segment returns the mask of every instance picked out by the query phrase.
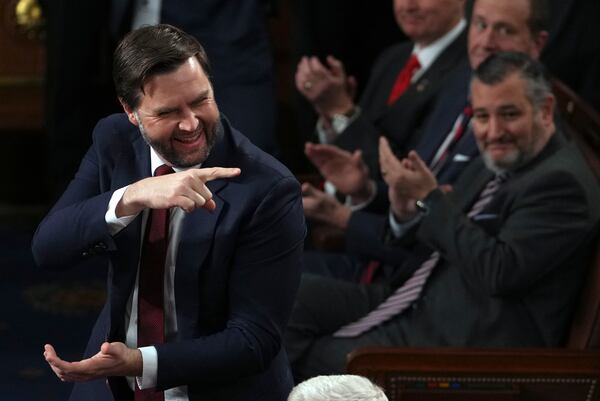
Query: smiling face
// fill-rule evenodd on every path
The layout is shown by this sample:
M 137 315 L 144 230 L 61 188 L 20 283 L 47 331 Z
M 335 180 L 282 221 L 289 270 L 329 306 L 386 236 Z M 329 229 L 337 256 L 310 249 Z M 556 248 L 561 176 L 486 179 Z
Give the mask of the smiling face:
M 496 172 L 509 171 L 521 166 L 537 155 L 548 141 L 554 131 L 553 118 L 553 99 L 550 95 L 545 103 L 537 107 L 533 105 L 527 95 L 527 82 L 515 71 L 499 83 L 492 85 L 487 85 L 477 79 L 473 80 L 471 89 L 473 110 L 473 131 L 482 156 L 488 168 Z
M 147 143 L 170 165 L 177 167 L 190 167 L 203 162 L 208 155 L 215 141 L 219 114 L 210 81 L 195 57 L 191 57 L 172 72 L 152 76 L 144 83 L 141 101 L 137 109 L 133 110 L 123 103 L 123 106 L 131 122 L 138 127 Z
M 540 53 L 546 41 L 547 33 L 543 31 L 533 36 L 528 24 L 531 12 L 530 7 L 530 0 L 475 0 L 468 36 L 468 50 L 471 67 L 475 69 L 491 54 L 501 51 L 512 51 L 524 53 L 535 59 L 539 58 Z
M 425 46 L 438 39 L 451 30 L 460 20 L 464 13 L 464 0 L 394 0 L 394 14 L 397 22 L 405 34 L 414 42 L 422 46 Z

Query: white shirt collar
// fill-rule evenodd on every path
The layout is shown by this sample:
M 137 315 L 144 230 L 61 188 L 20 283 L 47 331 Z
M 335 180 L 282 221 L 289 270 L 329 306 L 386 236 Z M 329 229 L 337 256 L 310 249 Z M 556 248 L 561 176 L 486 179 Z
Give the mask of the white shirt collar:
M 413 52 L 418 58 L 421 68 L 413 75 L 412 82 L 414 82 L 434 63 L 437 58 L 461 33 L 466 27 L 466 21 L 463 17 L 458 24 L 443 36 L 438 39 L 427 46 L 423 47 L 415 45 L 413 49 Z
M 159 167 L 164 164 L 167 164 L 154 149 L 150 146 L 151 171 L 150 172 L 152 176 L 154 175 L 154 171 Z M 174 172 L 179 172 L 187 170 L 191 168 L 199 168 L 201 167 L 201 163 L 190 167 L 182 168 L 173 167 Z

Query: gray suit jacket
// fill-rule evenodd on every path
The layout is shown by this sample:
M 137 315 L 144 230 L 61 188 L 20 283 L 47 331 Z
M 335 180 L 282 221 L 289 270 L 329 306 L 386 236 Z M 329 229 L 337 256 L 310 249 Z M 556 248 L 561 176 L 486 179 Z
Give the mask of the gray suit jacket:
M 369 249 L 374 244 L 371 236 L 385 232 L 385 218 L 380 218 L 380 225 L 365 229 L 363 240 L 356 238 L 352 244 L 354 252 L 379 257 L 385 264 L 386 281 L 395 289 L 411 275 L 435 249 L 441 253 L 441 259 L 426 283 L 420 298 L 412 307 L 392 319 L 383 326 L 398 343 L 413 346 L 557 346 L 563 342 L 573 309 L 590 257 L 600 220 L 600 190 L 596 179 L 574 144 L 564 144 L 561 136 L 557 133 L 538 157 L 514 173 L 484 210 L 472 220 L 465 215 L 493 174 L 485 168 L 480 158 L 473 161 L 460 177 L 450 194 L 444 195 L 438 190 L 432 192 L 425 200 L 430 210 L 412 235 Z

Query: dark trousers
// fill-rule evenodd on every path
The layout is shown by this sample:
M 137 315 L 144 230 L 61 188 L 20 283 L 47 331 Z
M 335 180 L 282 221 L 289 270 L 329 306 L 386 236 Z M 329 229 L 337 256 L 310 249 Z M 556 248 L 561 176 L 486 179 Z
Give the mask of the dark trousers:
M 384 324 L 355 338 L 333 338 L 332 333 L 343 325 L 361 318 L 383 301 L 390 292 L 389 287 L 383 283 L 365 285 L 358 282 L 364 264 L 347 255 L 316 252 L 306 252 L 305 257 L 305 269 L 289 324 L 285 334 L 284 340 L 296 382 L 321 374 L 344 374 L 347 355 L 356 347 L 373 345 L 403 345 L 402 338 L 390 324 Z

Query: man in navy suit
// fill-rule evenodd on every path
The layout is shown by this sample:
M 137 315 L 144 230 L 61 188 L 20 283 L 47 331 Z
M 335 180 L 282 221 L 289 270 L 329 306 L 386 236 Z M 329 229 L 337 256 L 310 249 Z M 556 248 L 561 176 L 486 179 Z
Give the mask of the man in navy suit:
M 347 76 L 342 62 L 331 56 L 323 64 L 315 57 L 303 57 L 299 63 L 295 76 L 296 88 L 311 104 L 319 116 L 317 126 L 320 142 L 331 143 L 350 151 L 361 149 L 367 164 L 373 173 L 377 172 L 377 142 L 379 135 L 385 135 L 399 152 L 406 152 L 412 148 L 425 120 L 448 75 L 462 63 L 466 62 L 466 25 L 463 0 L 393 0 L 393 11 L 398 25 L 411 41 L 396 44 L 383 51 L 374 64 L 371 74 L 358 103 L 354 102 L 355 83 L 352 77 Z
M 208 62 L 203 49 L 193 37 L 167 24 L 138 29 L 127 35 L 116 50 L 113 71 L 117 94 L 126 114 L 112 115 L 99 122 L 93 134 L 94 142 L 66 191 L 36 230 L 32 247 L 37 264 L 50 268 L 66 268 L 92 256 L 105 259 L 109 267 L 107 302 L 94 328 L 84 361 L 64 362 L 51 345 L 45 345 L 44 356 L 60 380 L 77 382 L 71 400 L 127 400 L 131 399 L 174 400 L 285 400 L 293 384 L 281 339 L 287 321 L 298 283 L 305 230 L 298 183 L 285 167 L 253 145 L 219 114 L 208 75 Z M 158 306 L 164 319 L 149 328 L 164 330 L 163 341 L 139 346 L 148 335 L 142 306 L 148 302 L 142 296 L 148 265 L 164 265 L 164 275 L 159 276 L 156 293 L 165 294 Z M 170 220 L 163 261 L 145 260 L 149 241 L 142 239 L 145 225 L 154 227 L 156 212 L 164 209 Z M 154 170 L 176 170 L 167 175 L 153 176 Z

